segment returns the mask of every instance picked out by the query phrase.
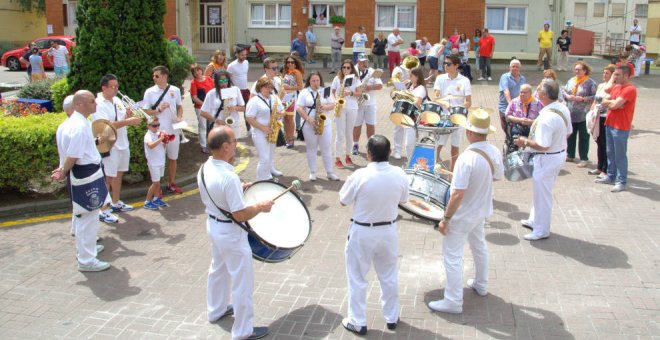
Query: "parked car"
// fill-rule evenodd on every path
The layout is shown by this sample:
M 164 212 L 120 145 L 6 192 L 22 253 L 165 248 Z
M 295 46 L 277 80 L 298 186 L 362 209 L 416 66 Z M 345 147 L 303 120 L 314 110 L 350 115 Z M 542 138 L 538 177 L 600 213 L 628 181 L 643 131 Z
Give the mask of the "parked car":
M 42 54 L 43 64 L 45 68 L 50 69 L 54 68 L 47 55 L 48 51 L 50 48 L 50 42 L 54 40 L 58 41 L 60 45 L 65 46 L 69 51 L 70 56 L 73 48 L 75 45 L 74 37 L 70 36 L 51 36 L 37 39 L 34 42 Z M 8 51 L 3 54 L 1 60 L 1 64 L 13 71 L 17 71 L 23 69 L 27 69 L 28 64 L 20 62 L 20 58 L 29 50 L 29 43 L 25 47 Z

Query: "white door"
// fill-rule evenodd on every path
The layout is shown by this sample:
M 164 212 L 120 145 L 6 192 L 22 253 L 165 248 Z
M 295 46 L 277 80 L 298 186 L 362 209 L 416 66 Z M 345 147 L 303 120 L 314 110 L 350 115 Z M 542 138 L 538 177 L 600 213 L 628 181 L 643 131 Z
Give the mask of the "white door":
M 225 36 L 225 17 L 226 17 L 224 4 L 220 2 L 201 2 L 199 14 L 200 32 L 199 31 L 200 49 L 206 49 L 213 50 L 217 49 L 224 50 L 226 41 Z
M 64 35 L 75 36 L 75 31 L 77 26 L 76 11 L 77 5 L 77 1 L 70 0 L 66 6 L 64 6 L 66 13 L 66 17 L 67 22 L 65 24 L 64 31 Z

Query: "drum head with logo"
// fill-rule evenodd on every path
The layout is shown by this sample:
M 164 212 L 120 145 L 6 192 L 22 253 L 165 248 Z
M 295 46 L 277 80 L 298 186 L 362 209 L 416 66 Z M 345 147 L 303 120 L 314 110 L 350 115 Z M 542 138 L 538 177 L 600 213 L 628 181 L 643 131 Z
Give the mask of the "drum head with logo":
M 406 203 L 398 205 L 401 209 L 417 217 L 427 219 L 433 221 L 440 221 L 444 215 L 444 210 L 449 199 L 450 191 L 450 183 L 445 180 L 425 171 L 416 171 L 412 169 L 404 169 L 409 178 L 409 199 Z

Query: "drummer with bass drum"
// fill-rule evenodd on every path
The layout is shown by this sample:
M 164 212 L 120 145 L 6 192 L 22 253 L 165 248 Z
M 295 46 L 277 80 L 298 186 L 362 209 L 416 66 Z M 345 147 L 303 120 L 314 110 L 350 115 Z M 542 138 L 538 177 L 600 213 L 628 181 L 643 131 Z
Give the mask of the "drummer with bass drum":
M 254 278 L 251 249 L 248 240 L 248 233 L 237 224 L 251 219 L 260 213 L 270 212 L 275 201 L 265 200 L 246 207 L 242 191 L 250 184 L 241 182 L 232 165 L 235 160 L 237 140 L 231 126 L 217 126 L 208 133 L 208 145 L 212 156 L 203 164 L 197 179 L 201 198 L 206 208 L 207 220 L 207 231 L 211 244 L 212 257 L 208 275 L 207 298 L 208 318 L 209 322 L 215 322 L 226 316 L 233 315 L 232 339 L 258 339 L 268 334 L 268 327 L 253 327 L 253 299 Z M 231 296 L 234 305 L 229 304 Z
M 445 73 L 437 77 L 434 86 L 434 101 L 443 106 L 443 109 L 452 113 L 461 113 L 466 115 L 468 110 L 471 106 L 471 85 L 469 79 L 459 73 L 460 57 L 456 54 L 452 54 L 445 58 L 443 65 Z M 450 134 L 441 136 L 437 143 L 439 144 L 437 154 L 438 156 L 443 146 L 450 140 L 451 144 L 451 152 L 450 169 L 453 171 L 456 160 L 458 156 L 460 143 L 465 131 L 461 127 Z M 459 108 L 453 110 L 451 108 Z

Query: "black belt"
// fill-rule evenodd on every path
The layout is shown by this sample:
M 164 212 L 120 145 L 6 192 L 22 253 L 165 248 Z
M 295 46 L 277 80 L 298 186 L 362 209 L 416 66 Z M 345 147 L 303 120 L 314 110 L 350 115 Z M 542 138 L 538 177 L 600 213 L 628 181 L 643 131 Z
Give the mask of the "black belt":
M 551 152 L 535 152 L 532 154 L 537 155 L 552 155 L 561 153 L 565 151 L 565 149 L 560 150 L 562 151 L 553 152 L 549 153 Z
M 390 225 L 396 222 L 396 220 L 392 221 L 383 222 L 369 223 L 364 223 L 356 221 L 353 219 L 350 220 L 355 224 L 362 226 L 368 227 L 372 227 L 381 226 Z
M 225 223 L 230 223 L 234 221 L 228 220 L 223 220 L 214 216 L 214 215 L 209 214 L 208 216 L 212 219 L 218 222 Z

